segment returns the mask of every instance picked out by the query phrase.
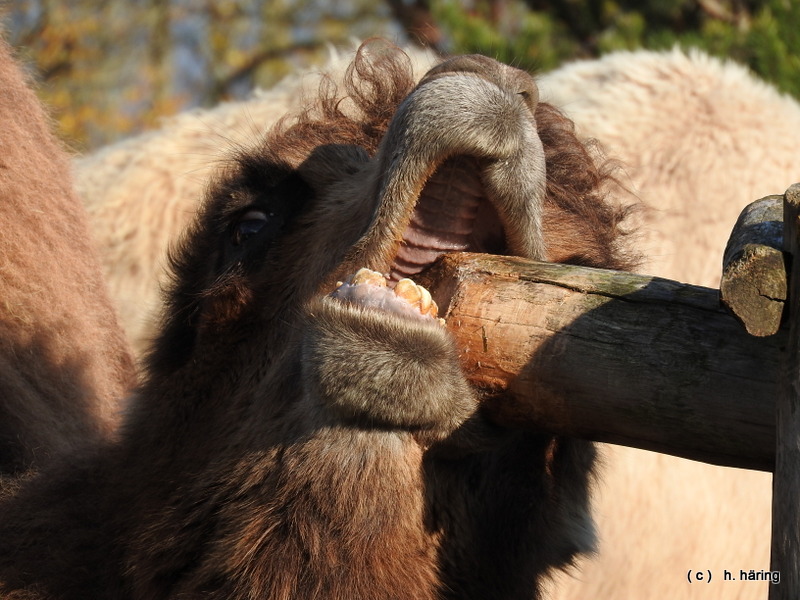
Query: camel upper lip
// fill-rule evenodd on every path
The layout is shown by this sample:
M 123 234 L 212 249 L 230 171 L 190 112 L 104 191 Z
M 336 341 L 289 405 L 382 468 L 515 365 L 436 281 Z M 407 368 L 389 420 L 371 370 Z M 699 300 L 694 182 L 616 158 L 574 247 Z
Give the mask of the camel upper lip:
M 387 262 L 371 265 L 387 274 L 391 282 L 418 275 L 445 253 L 468 251 L 517 255 L 543 259 L 545 254 L 541 231 L 541 207 L 545 191 L 544 152 L 535 125 L 535 85 L 528 75 L 493 63 L 458 65 L 452 71 L 440 66 L 431 71 L 398 107 L 377 154 L 376 213 L 372 235 L 365 245 Z

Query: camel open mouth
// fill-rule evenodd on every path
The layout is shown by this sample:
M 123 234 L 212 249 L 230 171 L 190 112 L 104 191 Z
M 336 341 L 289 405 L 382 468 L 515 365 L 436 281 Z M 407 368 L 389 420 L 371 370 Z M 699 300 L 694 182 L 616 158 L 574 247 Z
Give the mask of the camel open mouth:
M 376 211 L 373 223 L 358 249 L 365 254 L 366 265 L 385 275 L 386 289 L 367 284 L 381 306 L 391 310 L 395 301 L 383 302 L 389 292 L 402 281 L 420 276 L 444 254 L 462 252 L 517 255 L 541 259 L 547 258 L 541 224 L 543 198 L 546 192 L 546 170 L 543 146 L 537 132 L 534 111 L 538 92 L 531 76 L 515 70 L 497 70 L 497 64 L 478 57 L 460 57 L 433 68 L 397 108 L 376 157 L 377 186 L 375 190 Z
M 493 204 L 486 196 L 480 177 L 480 165 L 477 159 L 466 155 L 445 160 L 427 181 L 419 197 L 387 274 L 390 286 L 404 278 L 414 278 L 430 266 L 443 254 L 458 252 L 477 252 L 495 254 L 506 254 L 508 248 L 501 220 Z
M 362 268 L 345 280 L 338 283 L 331 296 L 350 303 L 413 318 L 435 318 L 443 325 L 443 320 L 438 318 L 438 306 L 427 289 L 413 281 L 436 262 L 442 255 L 457 252 L 477 252 L 495 254 L 506 254 L 508 247 L 499 214 L 486 194 L 480 179 L 480 161 L 470 156 L 459 156 L 445 160 L 434 172 L 424 185 L 389 266 L 382 272 Z

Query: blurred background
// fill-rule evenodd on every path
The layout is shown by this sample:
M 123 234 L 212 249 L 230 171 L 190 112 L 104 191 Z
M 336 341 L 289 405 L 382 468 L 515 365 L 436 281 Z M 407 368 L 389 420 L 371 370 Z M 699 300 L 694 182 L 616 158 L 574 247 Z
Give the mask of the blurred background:
M 479 52 L 532 71 L 547 71 L 570 59 L 596 57 L 615 49 L 699 47 L 712 54 L 735 59 L 790 94 L 800 97 L 800 4 L 795 0 L 484 0 L 457 2 L 450 0 L 34 0 L 6 0 L 0 4 L 0 15 L 8 41 L 19 49 L 22 59 L 40 85 L 40 95 L 53 109 L 62 136 L 73 148 L 83 152 L 158 125 L 160 117 L 180 111 L 245 96 L 255 87 L 269 87 L 294 70 L 324 63 L 332 47 L 352 47 L 353 40 L 380 35 L 396 42 L 430 47 L 440 54 Z

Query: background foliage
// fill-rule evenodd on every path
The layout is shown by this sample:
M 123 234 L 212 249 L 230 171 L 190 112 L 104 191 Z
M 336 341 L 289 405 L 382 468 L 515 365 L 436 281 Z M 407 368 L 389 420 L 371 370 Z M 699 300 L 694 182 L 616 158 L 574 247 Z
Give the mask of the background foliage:
M 63 136 L 83 151 L 156 125 L 162 115 L 245 95 L 255 86 L 269 87 L 293 69 L 323 62 L 331 47 L 350 45 L 352 40 L 378 35 L 431 47 L 440 53 L 480 52 L 530 70 L 549 70 L 570 59 L 594 57 L 616 49 L 688 47 L 697 46 L 713 54 L 738 60 L 789 93 L 800 96 L 800 11 L 795 0 L 481 0 L 458 2 L 451 0 L 337 0 L 113 0 L 7 0 L 0 5 L 0 13 L 10 42 L 17 47 L 41 85 L 41 96 L 53 108 Z

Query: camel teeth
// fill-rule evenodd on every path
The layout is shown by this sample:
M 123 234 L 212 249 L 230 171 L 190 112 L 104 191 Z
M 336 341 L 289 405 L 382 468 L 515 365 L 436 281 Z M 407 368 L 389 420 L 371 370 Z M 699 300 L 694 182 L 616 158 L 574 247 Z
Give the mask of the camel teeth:
M 430 310 L 433 301 L 429 292 L 427 289 L 421 286 L 417 285 L 417 288 L 420 293 L 419 307 L 421 314 L 428 314 Z
M 354 285 L 365 283 L 382 287 L 386 287 L 387 283 L 385 278 L 381 273 L 365 268 L 361 268 L 354 274 L 350 283 Z
M 403 299 L 413 305 L 418 306 L 422 297 L 419 287 L 411 279 L 405 278 L 397 282 L 394 291 L 395 295 Z
M 432 300 L 431 299 L 431 304 L 427 314 L 434 318 L 438 316 L 438 306 L 436 302 Z M 444 323 L 443 319 L 438 319 L 443 322 L 442 323 L 443 325 Z
M 404 278 L 397 283 L 394 289 L 395 295 L 404 300 L 419 310 L 421 314 L 430 316 L 435 318 L 438 314 L 438 306 L 432 298 L 430 292 L 424 287 L 415 283 L 412 279 Z
M 365 268 L 361 268 L 344 282 L 338 281 L 336 289 L 330 294 L 334 297 L 355 303 L 391 311 L 406 312 L 410 309 L 416 310 L 421 315 L 435 319 L 440 323 L 444 322 L 438 318 L 438 306 L 427 289 L 408 278 L 404 278 L 397 282 L 393 289 L 389 287 L 385 276 L 381 273 Z M 362 284 L 368 284 L 372 289 L 358 286 Z

